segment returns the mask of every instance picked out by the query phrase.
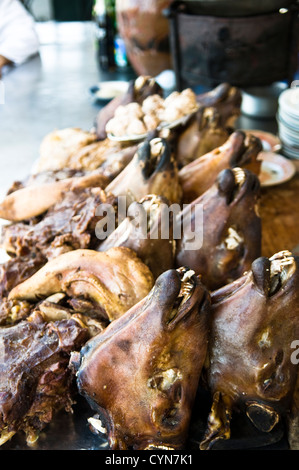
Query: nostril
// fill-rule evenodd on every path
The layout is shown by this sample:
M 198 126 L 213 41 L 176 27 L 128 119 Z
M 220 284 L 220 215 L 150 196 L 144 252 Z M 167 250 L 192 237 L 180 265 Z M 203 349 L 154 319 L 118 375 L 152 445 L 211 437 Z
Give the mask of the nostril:
M 233 171 L 230 169 L 226 169 L 222 171 L 221 172 L 218 178 L 218 186 L 219 192 L 225 196 L 226 196 L 227 205 L 228 204 L 232 201 L 235 188 L 235 177 Z
M 262 403 L 253 402 L 247 405 L 246 414 L 251 421 L 260 431 L 265 432 L 270 432 L 279 421 L 279 416 L 277 412 L 272 408 Z
M 283 362 L 284 354 L 283 350 L 279 350 L 276 355 L 275 358 L 275 362 L 276 366 L 278 366 Z
M 256 285 L 261 292 L 264 292 L 265 295 L 268 296 L 270 291 L 271 286 L 270 273 L 270 262 L 268 258 L 266 257 L 260 257 L 253 261 L 252 266 L 252 272 L 254 281 Z

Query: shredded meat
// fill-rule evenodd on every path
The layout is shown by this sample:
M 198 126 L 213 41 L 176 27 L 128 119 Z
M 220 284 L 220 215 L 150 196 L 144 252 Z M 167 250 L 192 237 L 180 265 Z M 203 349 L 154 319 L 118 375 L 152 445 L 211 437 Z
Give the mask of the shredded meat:
M 95 227 L 100 218 L 96 215 L 96 211 L 101 203 L 105 203 L 116 204 L 116 199 L 112 196 L 106 196 L 105 192 L 97 188 L 86 188 L 72 191 L 65 194 L 64 198 L 57 203 L 39 218 L 35 218 L 25 222 L 13 223 L 3 228 L 2 237 L 2 246 L 9 254 L 18 257 L 31 256 L 34 252 L 38 257 L 42 256 L 48 260 L 65 252 L 83 248 L 93 248 L 97 241 L 95 233 Z
M 52 420 L 53 415 L 60 409 L 70 410 L 73 402 L 72 389 L 72 375 L 68 366 L 70 353 L 75 350 L 79 350 L 88 337 L 88 329 L 80 326 L 77 321 L 71 319 L 48 323 L 29 321 L 22 321 L 12 327 L 0 329 L 0 439 L 1 443 L 11 438 L 12 434 L 21 431 L 25 432 L 28 444 L 35 442 L 41 429 Z

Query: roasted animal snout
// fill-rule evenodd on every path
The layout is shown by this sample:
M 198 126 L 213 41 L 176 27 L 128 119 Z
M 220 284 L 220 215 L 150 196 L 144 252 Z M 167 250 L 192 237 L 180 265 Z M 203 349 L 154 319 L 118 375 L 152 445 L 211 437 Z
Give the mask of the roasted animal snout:
M 111 449 L 131 449 L 142 450 L 155 448 L 170 449 L 182 448 L 186 440 L 193 405 L 201 371 L 206 355 L 210 297 L 208 291 L 193 272 L 186 268 L 165 271 L 157 280 L 150 294 L 119 319 L 110 324 L 105 331 L 86 343 L 80 354 L 73 357 L 73 364 L 77 371 L 77 382 L 80 393 L 87 398 L 92 407 L 98 414 L 91 421 L 94 427 L 103 430 L 107 435 Z
M 298 365 L 292 358 L 292 344 L 299 339 L 299 259 L 287 250 L 276 254 L 269 258 L 261 257 L 253 262 L 251 270 L 232 283 L 212 293 L 211 333 L 209 344 L 209 353 L 208 382 L 213 398 L 213 403 L 208 422 L 208 430 L 200 448 L 211 448 L 217 440 L 230 438 L 232 414 L 237 410 L 245 415 L 260 432 L 270 432 L 279 422 L 288 417 L 292 406 L 298 374 Z
M 133 203 L 129 209 L 130 213 L 111 234 L 98 246 L 98 251 L 105 251 L 111 247 L 120 246 L 125 246 L 135 251 L 140 259 L 148 266 L 153 274 L 155 279 L 163 272 L 174 267 L 175 248 L 176 244 L 173 235 L 173 215 L 169 208 L 169 201 L 161 196 L 153 195 L 149 195 L 142 198 L 137 204 Z M 138 223 L 136 220 L 139 215 Z
M 139 145 L 138 149 L 132 160 L 127 166 L 106 188 L 106 192 L 114 194 L 114 196 L 126 196 L 128 199 L 128 204 L 134 201 L 138 201 L 143 197 L 149 194 L 155 194 L 166 198 L 172 203 L 180 202 L 181 198 L 181 188 L 178 178 L 178 172 L 176 162 L 170 146 L 165 139 L 159 138 L 156 138 L 146 141 Z
M 202 276 L 202 280 L 209 289 L 214 290 L 236 279 L 251 267 L 251 263 L 261 255 L 261 219 L 258 213 L 258 208 L 260 193 L 260 184 L 257 176 L 248 170 L 239 168 L 221 170 L 215 184 L 202 195 L 184 208 L 177 218 L 182 227 L 182 237 L 177 240 L 176 257 L 176 266 L 186 265 Z

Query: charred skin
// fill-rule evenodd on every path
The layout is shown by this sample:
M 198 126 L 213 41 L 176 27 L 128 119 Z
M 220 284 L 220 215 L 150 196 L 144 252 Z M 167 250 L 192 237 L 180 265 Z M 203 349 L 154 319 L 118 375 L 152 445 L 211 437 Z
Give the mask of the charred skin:
M 129 202 L 138 201 L 148 194 L 153 194 L 165 197 L 172 203 L 180 202 L 181 198 L 181 189 L 178 178 L 178 172 L 174 156 L 169 145 L 165 139 L 155 138 L 141 144 L 132 160 L 127 166 L 106 188 L 106 193 L 111 193 L 115 196 L 126 196 Z
M 110 321 L 120 316 L 148 294 L 154 283 L 153 276 L 149 269 L 137 256 L 133 251 L 125 247 L 116 247 L 102 253 L 90 249 L 75 250 L 61 255 L 51 260 L 31 277 L 11 290 L 8 300 L 26 300 L 34 302 L 57 293 L 67 293 L 71 298 L 76 297 L 89 299 L 100 305 Z
M 178 449 L 182 448 L 186 440 L 192 408 L 200 374 L 206 355 L 208 334 L 207 323 L 210 300 L 208 292 L 196 276 L 185 268 L 167 271 L 160 276 L 150 294 L 121 318 L 110 324 L 104 332 L 91 339 L 80 352 L 80 357 L 73 357 L 73 364 L 77 371 L 77 383 L 81 394 L 85 396 L 93 408 L 100 416 L 99 424 L 106 429 L 111 449 L 131 449 L 142 450 L 155 448 Z
M 116 228 L 108 238 L 99 245 L 98 251 L 105 251 L 112 247 L 119 246 L 124 246 L 131 249 L 136 252 L 138 256 L 150 269 L 153 274 L 155 279 L 163 272 L 174 267 L 175 243 L 173 236 L 173 220 L 172 213 L 168 211 L 169 203 L 167 199 L 154 195 L 149 195 L 138 201 L 136 211 L 141 211 L 144 216 L 144 226 L 142 220 L 139 228 L 134 220 L 134 202 L 130 208 L 132 213 Z M 166 222 L 169 236 L 165 238 L 161 234 Z
M 0 446 L 11 439 L 13 435 L 19 432 L 25 432 L 27 444 L 32 445 L 38 439 L 40 431 L 50 422 L 58 410 L 65 409 L 69 412 L 74 401 L 72 386 L 73 378 L 68 365 L 71 351 L 79 351 L 89 337 L 87 328 L 80 326 L 77 321 L 71 319 L 52 323 L 22 321 L 14 326 L 0 329 L 0 390 Z
M 208 430 L 201 445 L 201 449 L 210 449 L 218 439 L 228 439 L 230 435 L 230 423 L 233 412 L 238 410 L 246 414 L 252 423 L 262 432 L 270 432 L 279 421 L 287 417 L 292 405 L 298 372 L 298 366 L 291 359 L 291 343 L 299 338 L 299 317 L 298 313 L 299 297 L 299 258 L 286 251 L 275 254 L 270 258 L 261 257 L 254 261 L 251 270 L 239 279 L 216 291 L 212 295 L 211 334 L 209 344 L 208 384 L 213 397 L 213 403 L 208 422 Z
M 118 106 L 124 106 L 132 102 L 136 102 L 140 104 L 150 95 L 158 94 L 162 97 L 163 92 L 162 88 L 158 85 L 154 78 L 147 76 L 140 76 L 135 80 L 130 82 L 128 88 L 127 92 L 109 102 L 98 114 L 96 120 L 96 132 L 98 140 L 103 140 L 108 136 L 105 129 L 108 121 L 113 118 L 115 112 Z
M 184 208 L 177 218 L 184 222 L 182 237 L 177 242 L 175 266 L 186 265 L 202 276 L 202 281 L 210 290 L 214 290 L 236 279 L 251 267 L 252 262 L 261 255 L 261 220 L 257 212 L 260 193 L 260 184 L 257 176 L 250 171 L 239 168 L 223 170 L 219 175 L 216 183 L 201 196 Z M 190 241 L 195 230 L 197 239 L 201 242 L 193 250 Z M 195 228 L 195 220 L 203 221 Z
M 183 202 L 187 203 L 191 202 L 203 194 L 215 181 L 219 173 L 224 169 L 238 167 L 246 168 L 258 175 L 260 170 L 261 162 L 257 159 L 258 155 L 262 149 L 261 141 L 253 135 L 247 135 L 243 132 L 238 130 L 232 133 L 225 143 L 221 146 L 202 156 L 180 169 L 179 174 L 179 179 L 182 187 L 183 195 Z

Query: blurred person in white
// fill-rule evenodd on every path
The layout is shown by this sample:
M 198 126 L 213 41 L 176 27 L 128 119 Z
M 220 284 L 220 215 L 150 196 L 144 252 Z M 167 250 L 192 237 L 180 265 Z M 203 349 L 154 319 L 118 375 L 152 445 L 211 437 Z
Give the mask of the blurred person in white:
M 35 29 L 35 24 L 34 19 L 19 0 L 0 0 L 0 76 L 4 66 L 9 65 L 19 65 L 23 63 L 38 52 L 39 48 L 39 42 L 37 33 Z

